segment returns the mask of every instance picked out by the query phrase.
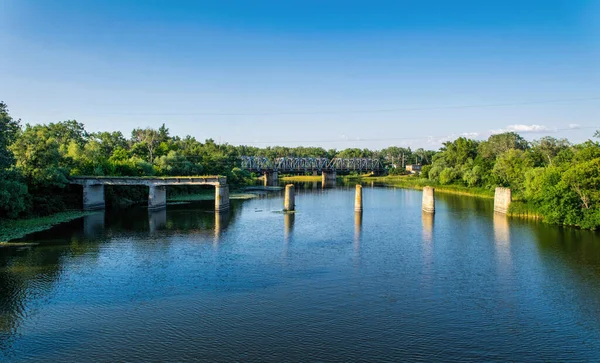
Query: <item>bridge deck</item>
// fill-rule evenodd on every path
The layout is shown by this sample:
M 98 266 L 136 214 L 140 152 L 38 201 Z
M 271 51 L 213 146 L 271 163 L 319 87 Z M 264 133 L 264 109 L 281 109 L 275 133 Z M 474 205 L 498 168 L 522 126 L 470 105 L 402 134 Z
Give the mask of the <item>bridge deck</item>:
M 122 177 L 100 176 L 78 176 L 69 178 L 71 184 L 88 185 L 136 185 L 155 186 L 178 185 L 226 185 L 227 183 L 226 177 L 220 176 L 197 176 L 175 177 Z

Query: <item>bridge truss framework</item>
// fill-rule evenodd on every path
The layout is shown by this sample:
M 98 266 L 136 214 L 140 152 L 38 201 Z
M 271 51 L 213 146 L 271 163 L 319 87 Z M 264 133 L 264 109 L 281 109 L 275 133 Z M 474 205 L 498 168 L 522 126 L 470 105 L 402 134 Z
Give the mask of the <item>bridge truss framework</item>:
M 241 159 L 241 168 L 253 172 L 269 172 L 273 171 L 280 172 L 314 172 L 331 171 L 348 172 L 352 171 L 365 172 L 371 171 L 378 172 L 384 169 L 382 164 L 379 159 L 359 158 L 335 158 L 331 159 L 323 158 L 307 158 L 285 157 L 273 159 L 264 157 L 244 156 Z

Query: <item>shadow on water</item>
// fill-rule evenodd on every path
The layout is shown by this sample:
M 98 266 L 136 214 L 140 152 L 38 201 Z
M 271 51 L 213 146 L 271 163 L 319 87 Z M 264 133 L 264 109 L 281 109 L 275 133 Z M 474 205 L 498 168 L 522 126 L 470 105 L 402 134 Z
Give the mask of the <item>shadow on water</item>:
M 589 231 L 566 227 L 549 226 L 537 221 L 520 221 L 513 223 L 511 220 L 511 225 L 517 225 L 532 230 L 536 238 L 538 248 L 541 253 L 555 255 L 572 267 L 577 269 L 581 269 L 594 274 L 600 280 L 600 233 L 597 231 Z

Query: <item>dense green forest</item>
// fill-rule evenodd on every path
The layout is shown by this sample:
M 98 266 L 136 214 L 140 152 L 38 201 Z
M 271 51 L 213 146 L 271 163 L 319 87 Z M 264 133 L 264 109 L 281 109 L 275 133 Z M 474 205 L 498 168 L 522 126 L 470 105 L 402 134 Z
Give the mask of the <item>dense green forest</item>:
M 360 157 L 379 158 L 389 169 L 390 174 L 400 174 L 404 172 L 402 165 L 412 163 L 425 164 L 420 177 L 433 185 L 459 185 L 493 190 L 498 185 L 512 188 L 514 197 L 521 201 L 529 210 L 542 216 L 545 222 L 595 229 L 600 226 L 600 210 L 597 206 L 600 199 L 600 143 L 591 140 L 574 146 L 568 140 L 545 137 L 531 143 L 513 132 L 493 135 L 484 141 L 462 138 L 444 143 L 439 151 L 393 147 L 375 151 L 355 148 L 340 150 L 311 147 L 269 147 L 263 148 L 217 144 L 211 139 L 201 142 L 190 136 L 172 136 L 165 125 L 159 128 L 134 129 L 128 138 L 120 132 L 88 133 L 82 123 L 72 120 L 40 125 L 29 125 L 12 118 L 5 103 L 0 102 L 0 219 L 55 213 L 80 204 L 67 179 L 72 175 L 155 176 L 197 175 L 219 174 L 227 176 L 230 184 L 239 186 L 253 182 L 253 176 L 238 168 L 241 155 L 275 157 L 291 156 L 304 157 Z M 121 193 L 135 193 L 134 189 L 128 188 L 134 191 L 107 190 L 107 199 L 144 199 L 137 196 L 114 195 Z

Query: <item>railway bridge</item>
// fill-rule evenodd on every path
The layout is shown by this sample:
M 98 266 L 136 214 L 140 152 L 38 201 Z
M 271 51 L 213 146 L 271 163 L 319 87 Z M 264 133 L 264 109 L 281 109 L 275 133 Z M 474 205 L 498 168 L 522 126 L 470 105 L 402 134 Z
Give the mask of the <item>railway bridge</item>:
M 265 184 L 276 183 L 279 173 L 294 174 L 300 174 L 313 173 L 314 176 L 321 173 L 323 184 L 336 180 L 337 172 L 370 172 L 379 173 L 384 170 L 382 163 L 379 159 L 369 158 L 335 158 L 331 159 L 325 158 L 282 157 L 273 159 L 265 157 L 249 156 L 241 156 L 241 168 L 249 171 L 264 174 Z

